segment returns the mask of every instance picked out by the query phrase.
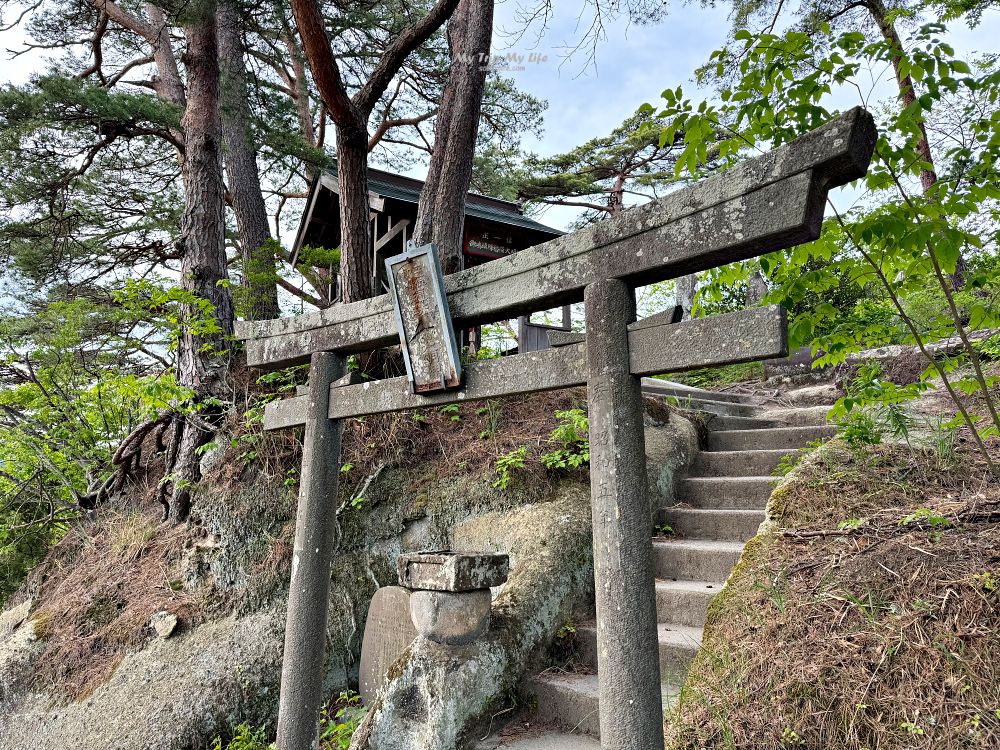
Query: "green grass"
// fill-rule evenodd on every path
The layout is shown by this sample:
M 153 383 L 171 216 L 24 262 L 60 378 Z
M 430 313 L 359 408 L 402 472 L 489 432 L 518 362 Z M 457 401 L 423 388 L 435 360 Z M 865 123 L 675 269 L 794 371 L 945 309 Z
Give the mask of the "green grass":
M 672 373 L 661 376 L 666 379 L 694 387 L 708 388 L 719 387 L 742 382 L 763 380 L 764 374 L 763 364 L 758 362 L 704 368 L 678 373 Z

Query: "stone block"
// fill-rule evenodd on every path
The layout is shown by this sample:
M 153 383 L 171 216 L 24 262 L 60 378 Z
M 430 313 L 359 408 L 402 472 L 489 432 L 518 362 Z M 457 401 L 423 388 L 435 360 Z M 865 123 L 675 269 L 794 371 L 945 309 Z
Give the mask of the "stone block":
M 149 624 L 159 638 L 164 639 L 170 637 L 175 630 L 178 624 L 178 619 L 176 615 L 167 611 L 161 611 L 154 614 L 151 619 Z
M 400 585 L 413 590 L 422 590 L 452 592 L 466 592 L 498 586 L 506 582 L 509 572 L 509 557 L 505 554 L 486 554 L 443 551 L 430 551 L 404 554 L 398 558 L 398 570 Z
M 417 636 L 417 631 L 412 622 L 410 611 L 410 590 L 397 586 L 389 586 L 378 589 L 372 599 L 365 625 L 359 668 L 359 691 L 366 704 L 373 700 L 376 694 L 386 684 L 389 668 L 405 651 Z
M 585 341 L 586 337 L 584 333 L 571 331 L 560 331 L 552 330 L 548 332 L 549 343 L 553 347 L 557 347 L 580 343 Z
M 489 627 L 491 608 L 491 591 L 487 588 L 470 591 L 437 591 L 421 590 L 412 592 L 410 599 L 410 611 L 413 622 L 419 634 L 439 644 L 453 646 L 467 645 L 486 633 Z

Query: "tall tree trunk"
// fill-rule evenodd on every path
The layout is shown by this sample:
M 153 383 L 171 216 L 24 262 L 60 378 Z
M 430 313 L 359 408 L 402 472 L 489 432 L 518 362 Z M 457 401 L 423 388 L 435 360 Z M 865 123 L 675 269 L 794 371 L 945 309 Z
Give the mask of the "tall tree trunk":
M 385 48 L 368 79 L 353 96 L 349 96 L 327 34 L 325 20 L 318 0 L 290 0 L 300 38 L 327 113 L 336 125 L 341 222 L 341 269 L 343 300 L 349 302 L 369 297 L 374 293 L 369 220 L 369 204 L 367 186 L 368 120 L 373 108 L 402 66 L 408 55 L 429 39 L 454 10 L 458 0 L 440 0 L 424 15 L 401 31 Z
M 232 0 L 223 0 L 217 11 L 221 123 L 225 146 L 225 168 L 234 211 L 236 216 L 243 270 L 243 283 L 247 300 L 243 313 L 250 321 L 277 318 L 280 314 L 277 291 L 277 273 L 269 226 L 250 125 L 251 120 L 246 79 L 244 50 L 241 31 L 242 19 Z
M 372 248 L 370 237 L 369 205 L 367 183 L 367 128 L 363 121 L 348 125 L 336 125 L 337 147 L 337 162 L 341 227 L 340 247 L 341 253 L 341 265 L 340 269 L 342 297 L 343 302 L 352 302 L 371 297 L 374 293 Z
M 177 374 L 180 384 L 193 389 L 195 405 L 203 405 L 210 399 L 228 398 L 229 342 L 233 332 L 234 310 L 228 286 L 224 230 L 224 190 L 221 162 L 221 126 L 219 112 L 219 72 L 215 8 L 211 1 L 193 5 L 183 23 L 188 48 L 184 56 L 188 88 L 187 104 L 182 122 L 185 133 L 185 208 L 181 223 L 182 259 L 181 280 L 182 288 L 211 305 L 211 315 L 219 331 L 197 333 L 189 323 L 206 315 L 195 305 L 188 305 L 186 311 L 189 318 L 178 343 Z M 185 418 L 177 444 L 175 461 L 168 470 L 174 481 L 168 516 L 175 522 L 186 520 L 190 510 L 192 486 L 200 480 L 198 449 L 213 437 L 203 423 L 213 412 L 209 406 L 200 412 L 200 419 Z
M 697 278 L 696 274 L 690 274 L 675 279 L 675 304 L 681 306 L 682 310 L 682 320 L 688 320 L 692 318 L 692 313 L 697 285 Z
M 171 43 L 170 34 L 170 27 L 163 9 L 151 3 L 146 3 L 145 7 L 147 14 L 156 36 L 155 40 L 150 40 L 157 76 L 155 83 L 155 90 L 160 98 L 173 103 L 181 108 L 185 106 L 185 91 Z
M 748 279 L 747 308 L 751 308 L 760 306 L 769 289 L 766 281 L 762 273 L 758 270 L 753 272 Z
M 893 50 L 892 63 L 902 104 L 905 109 L 916 103 L 917 99 L 914 83 L 910 73 L 903 74 L 901 66 L 904 48 L 893 22 L 888 16 L 888 10 L 882 0 L 865 0 L 865 6 L 876 23 L 884 39 Z M 916 124 L 919 132 L 916 149 L 922 161 L 930 165 L 920 170 L 920 178 L 923 194 L 928 194 L 934 187 L 938 180 L 935 169 L 933 154 L 930 146 L 924 119 L 920 118 Z M 960 289 L 964 286 L 966 263 L 964 256 L 960 253 L 957 262 L 955 273 L 951 275 L 953 288 Z
M 901 99 L 904 109 L 914 104 L 917 100 L 913 81 L 909 73 L 903 75 L 901 67 L 903 52 L 903 46 L 893 23 L 888 17 L 888 10 L 881 0 L 867 0 L 866 6 L 879 28 L 884 39 L 894 51 L 892 55 L 892 63 Z M 934 162 L 924 122 L 921 118 L 918 123 L 919 135 L 916 148 L 921 157 L 930 167 L 921 170 L 920 177 L 923 193 L 929 192 L 937 182 L 937 177 L 933 167 Z
M 282 17 L 283 28 L 281 39 L 287 49 L 294 78 L 294 98 L 301 131 L 304 138 L 313 147 L 318 145 L 310 102 L 310 95 L 308 81 L 306 74 L 306 61 L 301 48 L 296 41 L 284 17 Z M 313 176 L 315 169 L 312 165 L 306 164 L 307 173 Z
M 457 272 L 463 268 L 463 232 L 466 197 L 471 180 L 474 156 L 492 36 L 494 0 L 460 0 L 448 24 L 447 34 L 451 58 L 451 66 L 440 104 L 436 125 L 434 148 L 425 185 L 422 191 L 414 233 L 414 241 L 421 243 L 431 242 L 436 243 L 445 274 Z

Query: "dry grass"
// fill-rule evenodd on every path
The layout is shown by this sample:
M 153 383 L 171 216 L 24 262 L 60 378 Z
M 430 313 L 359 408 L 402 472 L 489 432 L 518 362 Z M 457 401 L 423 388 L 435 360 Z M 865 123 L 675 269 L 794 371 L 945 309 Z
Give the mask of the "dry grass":
M 536 481 L 550 480 L 537 458 L 555 447 L 548 438 L 557 424 L 556 411 L 578 408 L 586 410 L 586 391 L 582 387 L 443 407 L 366 416 L 347 420 L 344 428 L 341 461 L 346 468 L 341 485 L 342 494 L 348 493 L 380 466 L 421 467 L 420 475 L 443 479 L 459 475 L 480 475 L 494 471 L 496 459 L 521 447 L 527 447 L 529 456 L 521 475 Z M 238 445 L 231 459 L 222 463 L 222 472 L 229 481 L 240 481 L 250 466 L 269 477 L 296 477 L 301 457 L 301 430 L 264 433 L 258 423 L 236 427 Z
M 977 456 L 965 450 L 947 464 L 930 453 L 912 454 L 903 448 L 882 446 L 855 453 L 835 443 L 814 456 L 772 500 L 781 530 L 753 541 L 731 582 L 711 607 L 704 648 L 693 666 L 679 706 L 666 723 L 670 748 L 837 748 L 846 750 L 912 748 L 990 748 L 1000 746 L 1000 491 Z
M 394 462 L 407 467 L 432 465 L 436 478 L 446 478 L 460 474 L 478 474 L 492 470 L 497 458 L 523 446 L 527 446 L 529 456 L 537 456 L 554 448 L 547 440 L 558 423 L 556 411 L 578 408 L 586 409 L 586 393 L 582 388 L 558 391 L 408 412 L 370 416 L 350 421 L 345 431 L 343 451 L 344 462 L 366 467 Z M 538 462 L 528 462 L 528 471 Z
M 173 590 L 180 587 L 172 578 L 186 533 L 182 527 L 159 526 L 158 519 L 139 511 L 105 513 L 92 526 L 73 529 L 32 573 L 28 583 L 40 605 L 32 618 L 45 647 L 36 665 L 36 680 L 54 692 L 78 701 L 107 679 L 124 656 L 154 636 L 148 622 L 153 614 L 162 610 L 177 614 L 182 626 L 198 620 L 200 609 L 190 595 Z
M 108 510 L 70 532 L 32 573 L 24 587 L 37 604 L 32 618 L 45 647 L 36 665 L 35 680 L 54 694 L 75 700 L 85 697 L 109 677 L 123 658 L 155 637 L 148 625 L 153 613 L 163 610 L 176 614 L 184 628 L 227 608 L 238 607 L 246 592 L 242 587 L 229 592 L 216 591 L 210 578 L 194 590 L 183 585 L 186 548 L 198 545 L 205 532 L 197 521 L 200 509 L 196 500 L 192 524 L 180 527 L 162 526 L 154 496 L 155 482 L 146 478 L 132 488 L 129 511 Z M 421 468 L 412 474 L 417 482 L 494 472 L 496 458 L 523 446 L 528 448 L 527 460 L 517 476 L 521 481 L 550 482 L 555 480 L 537 458 L 555 447 L 547 438 L 557 425 L 557 410 L 587 407 L 584 389 L 573 389 L 522 397 L 460 405 L 457 409 L 432 409 L 351 419 L 345 426 L 342 463 L 354 467 L 343 473 L 342 494 L 353 493 L 378 466 L 391 464 Z M 301 456 L 300 433 L 263 434 L 259 425 L 234 416 L 231 428 L 238 438 L 218 466 L 205 480 L 205 489 L 227 497 L 226 487 L 295 475 Z M 261 553 L 246 560 L 251 578 L 285 577 L 292 553 L 292 522 L 270 538 Z M 246 524 L 253 525 L 260 509 L 230 507 L 237 516 L 246 512 Z M 293 498 L 296 488 L 289 481 L 288 496 Z

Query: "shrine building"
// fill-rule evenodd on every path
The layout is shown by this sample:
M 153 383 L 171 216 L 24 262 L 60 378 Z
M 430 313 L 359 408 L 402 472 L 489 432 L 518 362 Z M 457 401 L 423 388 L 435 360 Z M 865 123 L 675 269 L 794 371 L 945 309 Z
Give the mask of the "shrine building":
M 525 215 L 518 203 L 469 192 L 466 199 L 463 238 L 464 268 L 470 268 L 542 243 L 564 234 Z M 386 289 L 385 259 L 400 254 L 411 236 L 424 181 L 377 169 L 368 168 L 371 243 L 374 254 L 373 269 L 378 276 L 380 289 Z M 334 248 L 340 245 L 340 219 L 337 175 L 335 170 L 322 172 L 311 184 L 305 208 L 292 249 L 292 266 L 296 264 L 299 252 L 304 246 Z M 548 347 L 546 331 L 552 328 L 564 330 L 568 328 L 568 308 L 564 313 L 564 326 L 549 326 L 534 324 L 523 318 L 518 321 L 519 349 L 524 352 Z

